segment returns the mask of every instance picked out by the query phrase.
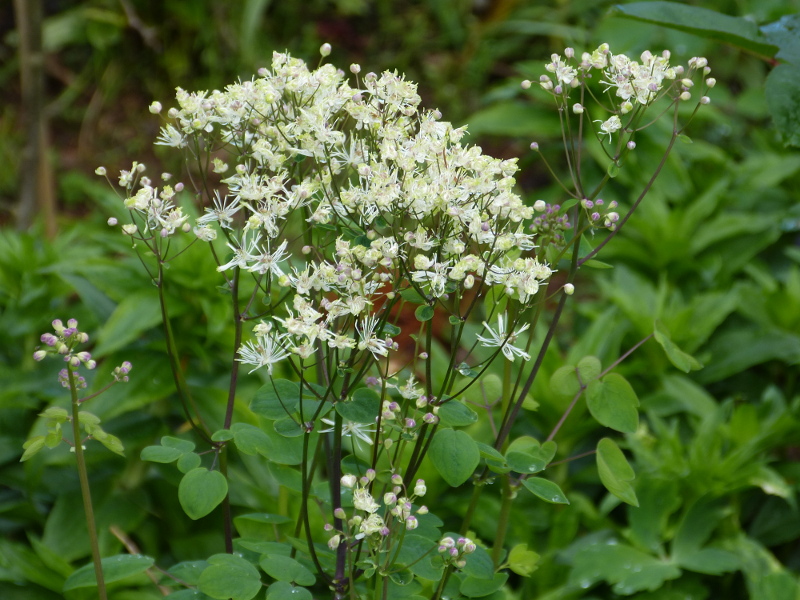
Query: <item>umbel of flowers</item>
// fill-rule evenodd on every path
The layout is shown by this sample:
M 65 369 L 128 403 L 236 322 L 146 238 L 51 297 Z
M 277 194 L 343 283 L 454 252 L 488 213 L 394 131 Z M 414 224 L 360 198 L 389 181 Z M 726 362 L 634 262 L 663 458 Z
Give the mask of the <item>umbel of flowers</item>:
M 162 284 L 162 265 L 180 254 L 187 243 L 209 244 L 220 275 L 232 293 L 237 335 L 225 430 L 230 429 L 238 365 L 269 378 L 280 410 L 305 434 L 326 434 L 331 510 L 325 518 L 328 546 L 336 553 L 335 573 L 327 575 L 316 557 L 308 518 L 311 450 L 304 435 L 302 517 L 311 558 L 338 598 L 364 573 L 387 572 L 406 531 L 415 529 L 428 508 L 414 504 L 427 490 L 416 474 L 439 424 L 439 409 L 477 381 L 495 358 L 530 360 L 533 336 L 528 331 L 544 306 L 544 291 L 553 272 L 545 256 L 563 257 L 569 228 L 614 230 L 622 223 L 616 204 L 583 191 L 579 173 L 573 177 L 571 223 L 559 205 L 527 204 L 514 192 L 517 161 L 488 157 L 477 147 L 461 143 L 466 131 L 442 120 L 438 111 L 421 109 L 416 86 L 395 72 L 363 74 L 356 63 L 346 73 L 327 63 L 314 69 L 284 53 L 274 53 L 270 69 L 260 69 L 259 77 L 210 92 L 177 91 L 177 106 L 168 110 L 157 143 L 180 151 L 188 157 L 187 185 L 164 173 L 160 188 L 139 163 L 118 176 L 131 221 L 121 226 L 139 252 L 157 257 L 156 283 Z M 602 46 L 578 60 L 571 49 L 553 57 L 539 83 L 556 100 L 566 132 L 592 130 L 615 166 L 631 150 L 645 109 L 662 98 L 674 103 L 691 99 L 692 75 L 708 72 L 704 59 L 693 59 L 687 70 L 669 65 L 669 55 L 643 54 L 639 63 Z M 431 545 L 448 569 L 459 569 L 476 547 L 470 539 L 445 537 Z M 190 186 L 204 211 L 193 225 L 178 198 Z M 508 399 L 495 447 L 502 448 L 519 404 Z M 357 475 L 342 472 L 342 456 L 349 451 L 369 466 Z M 433 319 L 437 312 L 449 326 L 442 344 L 434 346 Z M 445 354 L 446 371 L 433 373 L 434 347 Z M 301 384 L 298 392 L 277 378 L 289 372 Z M 416 305 L 414 326 L 402 315 L 405 303 Z M 572 295 L 576 257 L 562 292 Z M 251 335 L 242 340 L 241 323 L 251 321 Z M 483 331 L 465 327 L 478 314 Z M 346 555 L 350 550 L 363 559 L 357 566 Z M 156 101 L 150 111 L 162 115 L 163 107 Z M 594 93 L 605 95 L 599 100 L 588 107 Z

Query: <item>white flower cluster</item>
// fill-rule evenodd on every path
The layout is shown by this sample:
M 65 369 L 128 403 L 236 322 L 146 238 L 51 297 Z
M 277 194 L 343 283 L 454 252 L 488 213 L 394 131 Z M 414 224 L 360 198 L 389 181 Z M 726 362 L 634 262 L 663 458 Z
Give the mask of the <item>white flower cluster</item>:
M 536 248 L 533 234 L 524 232 L 534 212 L 513 192 L 517 162 L 484 156 L 480 148 L 460 144 L 465 131 L 440 120 L 438 111 L 421 111 L 415 85 L 396 73 L 366 74 L 352 88 L 341 71 L 328 64 L 311 71 L 303 61 L 275 52 L 270 69 L 259 70 L 260 77 L 210 92 L 177 91 L 178 108 L 169 109 L 158 143 L 183 149 L 225 147 L 235 168 L 220 182 L 228 191 L 218 193 L 193 230 L 199 239 L 210 242 L 217 236 L 216 226 L 224 229 L 232 255 L 218 270 L 243 269 L 257 276 L 266 289 L 282 288 L 293 296 L 287 316 L 274 319 L 283 331 L 262 336 L 239 353 L 242 363 L 268 367 L 284 356 L 282 349 L 308 359 L 319 341 L 331 349 L 368 353 L 381 360 L 397 345 L 383 330 L 380 307 L 398 291 L 412 287 L 431 302 L 477 285 L 496 286 L 525 305 L 551 275 L 550 267 L 525 254 Z M 141 187 L 126 202 L 170 233 L 186 219 L 169 204 L 171 191 Z M 292 256 L 286 235 L 305 229 L 303 256 Z M 217 159 L 211 162 L 215 173 L 228 172 L 228 165 Z M 162 202 L 161 216 L 153 209 L 155 198 Z
M 341 479 L 342 488 L 352 489 L 352 500 L 355 513 L 348 519 L 345 510 L 340 507 L 333 512 L 336 517 L 346 522 L 347 530 L 337 533 L 329 539 L 328 545 L 334 551 L 344 538 L 358 540 L 367 538 L 377 546 L 381 545 L 381 539 L 390 535 L 395 523 L 401 523 L 405 531 L 418 528 L 418 520 L 414 513 L 413 502 L 426 494 L 427 490 L 424 480 L 418 478 L 413 489 L 413 493 L 407 496 L 403 495 L 404 489 L 402 477 L 397 474 L 391 476 L 392 489 L 383 495 L 385 511 L 382 517 L 379 513 L 381 506 L 374 498 L 369 490 L 376 477 L 376 472 L 370 468 L 364 477 L 358 478 L 354 475 L 344 475 Z M 428 513 L 428 509 L 423 505 L 416 508 L 416 514 L 423 515 Z M 333 531 L 333 526 L 326 526 L 326 530 Z

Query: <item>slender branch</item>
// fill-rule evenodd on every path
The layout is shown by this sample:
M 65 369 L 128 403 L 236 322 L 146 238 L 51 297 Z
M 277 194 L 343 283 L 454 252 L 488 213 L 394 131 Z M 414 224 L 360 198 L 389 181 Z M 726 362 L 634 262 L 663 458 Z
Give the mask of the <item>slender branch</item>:
M 67 370 L 72 401 L 72 427 L 74 442 L 73 447 L 76 457 L 81 493 L 94 567 L 98 588 L 98 599 L 107 600 L 107 595 L 103 573 L 96 526 L 87 471 L 80 430 L 79 409 L 79 402 L 77 392 L 77 384 L 72 368 L 68 366 Z

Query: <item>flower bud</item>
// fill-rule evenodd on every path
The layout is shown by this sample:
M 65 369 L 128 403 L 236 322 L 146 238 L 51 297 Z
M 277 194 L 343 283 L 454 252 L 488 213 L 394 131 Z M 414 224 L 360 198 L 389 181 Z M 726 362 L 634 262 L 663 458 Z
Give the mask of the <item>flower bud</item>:
M 582 114 L 584 111 L 584 106 L 579 103 L 575 103 L 572 108 L 573 112 L 576 114 Z
M 160 102 L 155 101 L 154 100 L 149 107 L 149 111 L 153 114 L 159 114 L 162 110 L 162 106 Z
M 338 519 L 344 519 L 346 518 L 346 514 L 343 508 L 339 507 L 337 507 L 334 511 L 334 516 Z
M 355 485 L 357 480 L 356 475 L 348 474 L 341 477 L 341 483 L 343 487 L 349 488 L 353 488 Z
M 531 86 L 532 85 L 530 80 L 523 80 L 521 83 L 521 87 L 526 90 L 530 88 Z
M 629 150 L 633 150 L 636 146 L 636 144 L 635 142 L 631 140 L 632 141 L 627 142 L 627 147 Z
M 565 284 L 563 289 L 564 289 L 565 294 L 570 296 L 573 295 L 575 289 L 573 284 L 570 283 L 566 283 L 568 284 Z
M 414 488 L 414 494 L 417 496 L 424 496 L 427 490 L 424 479 L 418 479 Z
M 530 149 L 534 151 L 538 151 L 539 150 L 539 146 L 537 142 L 532 142 L 530 145 Z
M 42 360 L 46 357 L 47 353 L 45 350 L 39 350 L 35 352 L 34 351 L 33 358 L 37 362 Z
M 687 101 L 691 99 L 691 95 L 689 91 L 685 91 L 680 94 L 679 98 L 683 101 Z
M 106 169 L 104 166 L 100 166 L 95 169 L 95 173 L 100 176 L 105 176 L 106 174 Z
M 701 104 L 706 105 L 710 103 L 710 98 L 707 96 L 702 96 L 699 101 L 700 103 Z
M 332 48 L 330 44 L 328 43 L 323 43 L 320 48 L 319 51 L 322 57 L 326 57 L 330 55 L 331 54 Z

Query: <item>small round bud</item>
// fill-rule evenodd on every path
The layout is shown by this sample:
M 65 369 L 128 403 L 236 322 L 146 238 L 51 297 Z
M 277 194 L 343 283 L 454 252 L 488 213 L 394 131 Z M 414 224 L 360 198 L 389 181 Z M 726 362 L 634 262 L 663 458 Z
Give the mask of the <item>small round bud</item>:
M 391 476 L 391 482 L 395 485 L 402 485 L 402 476 L 396 473 Z
M 564 53 L 565 57 L 570 58 L 568 59 L 574 58 L 575 54 L 574 48 L 568 47 L 564 49 Z
M 178 182 L 175 186 L 174 189 L 176 192 L 180 192 L 184 189 L 184 185 L 182 182 Z
M 633 140 L 627 142 L 627 147 L 629 150 L 633 150 L 636 146 L 636 144 Z
M 153 114 L 157 114 L 161 113 L 162 109 L 162 105 L 160 102 L 154 101 L 149 107 L 149 111 Z
M 538 151 L 539 150 L 539 146 L 537 142 L 532 142 L 530 145 L 530 149 L 534 151 Z
M 106 174 L 106 169 L 104 166 L 100 166 L 95 169 L 95 173 L 100 176 L 105 176 Z
M 357 480 L 356 475 L 348 474 L 341 477 L 341 485 L 347 488 L 351 488 L 355 486 Z
M 684 91 L 679 96 L 682 101 L 687 101 L 691 99 L 691 95 L 690 92 L 686 91 Z
M 706 84 L 709 88 L 713 88 L 716 84 L 716 79 L 714 78 L 707 78 L 705 82 Z
M 118 222 L 116 218 L 112 217 L 107 220 L 107 224 L 110 226 L 114 226 L 117 225 Z
M 46 356 L 47 352 L 43 350 L 39 350 L 35 352 L 34 351 L 33 358 L 35 361 L 39 361 L 43 360 Z
M 574 285 L 570 283 L 566 283 L 568 284 L 565 284 L 563 289 L 564 289 L 565 294 L 570 296 L 574 294 Z
M 520 85 L 521 85 L 522 89 L 524 89 L 526 90 L 530 88 L 532 84 L 530 80 L 523 80 Z
M 319 51 L 322 57 L 326 57 L 330 55 L 332 50 L 331 44 L 327 43 L 323 43 L 320 47 Z
M 579 103 L 575 103 L 572 108 L 573 112 L 576 114 L 582 114 L 584 111 L 584 106 Z
M 351 73 L 356 74 L 360 73 L 362 67 L 358 64 L 354 63 L 350 65 L 349 69 Z
M 139 164 L 136 164 L 135 170 L 140 173 L 144 172 L 146 170 L 146 166 L 142 163 L 137 163 Z
M 685 78 L 681 80 L 681 83 L 684 87 L 689 88 L 693 87 L 694 83 L 691 79 Z
M 700 98 L 699 102 L 702 104 L 706 105 L 710 103 L 710 99 L 708 96 L 704 96 Z

